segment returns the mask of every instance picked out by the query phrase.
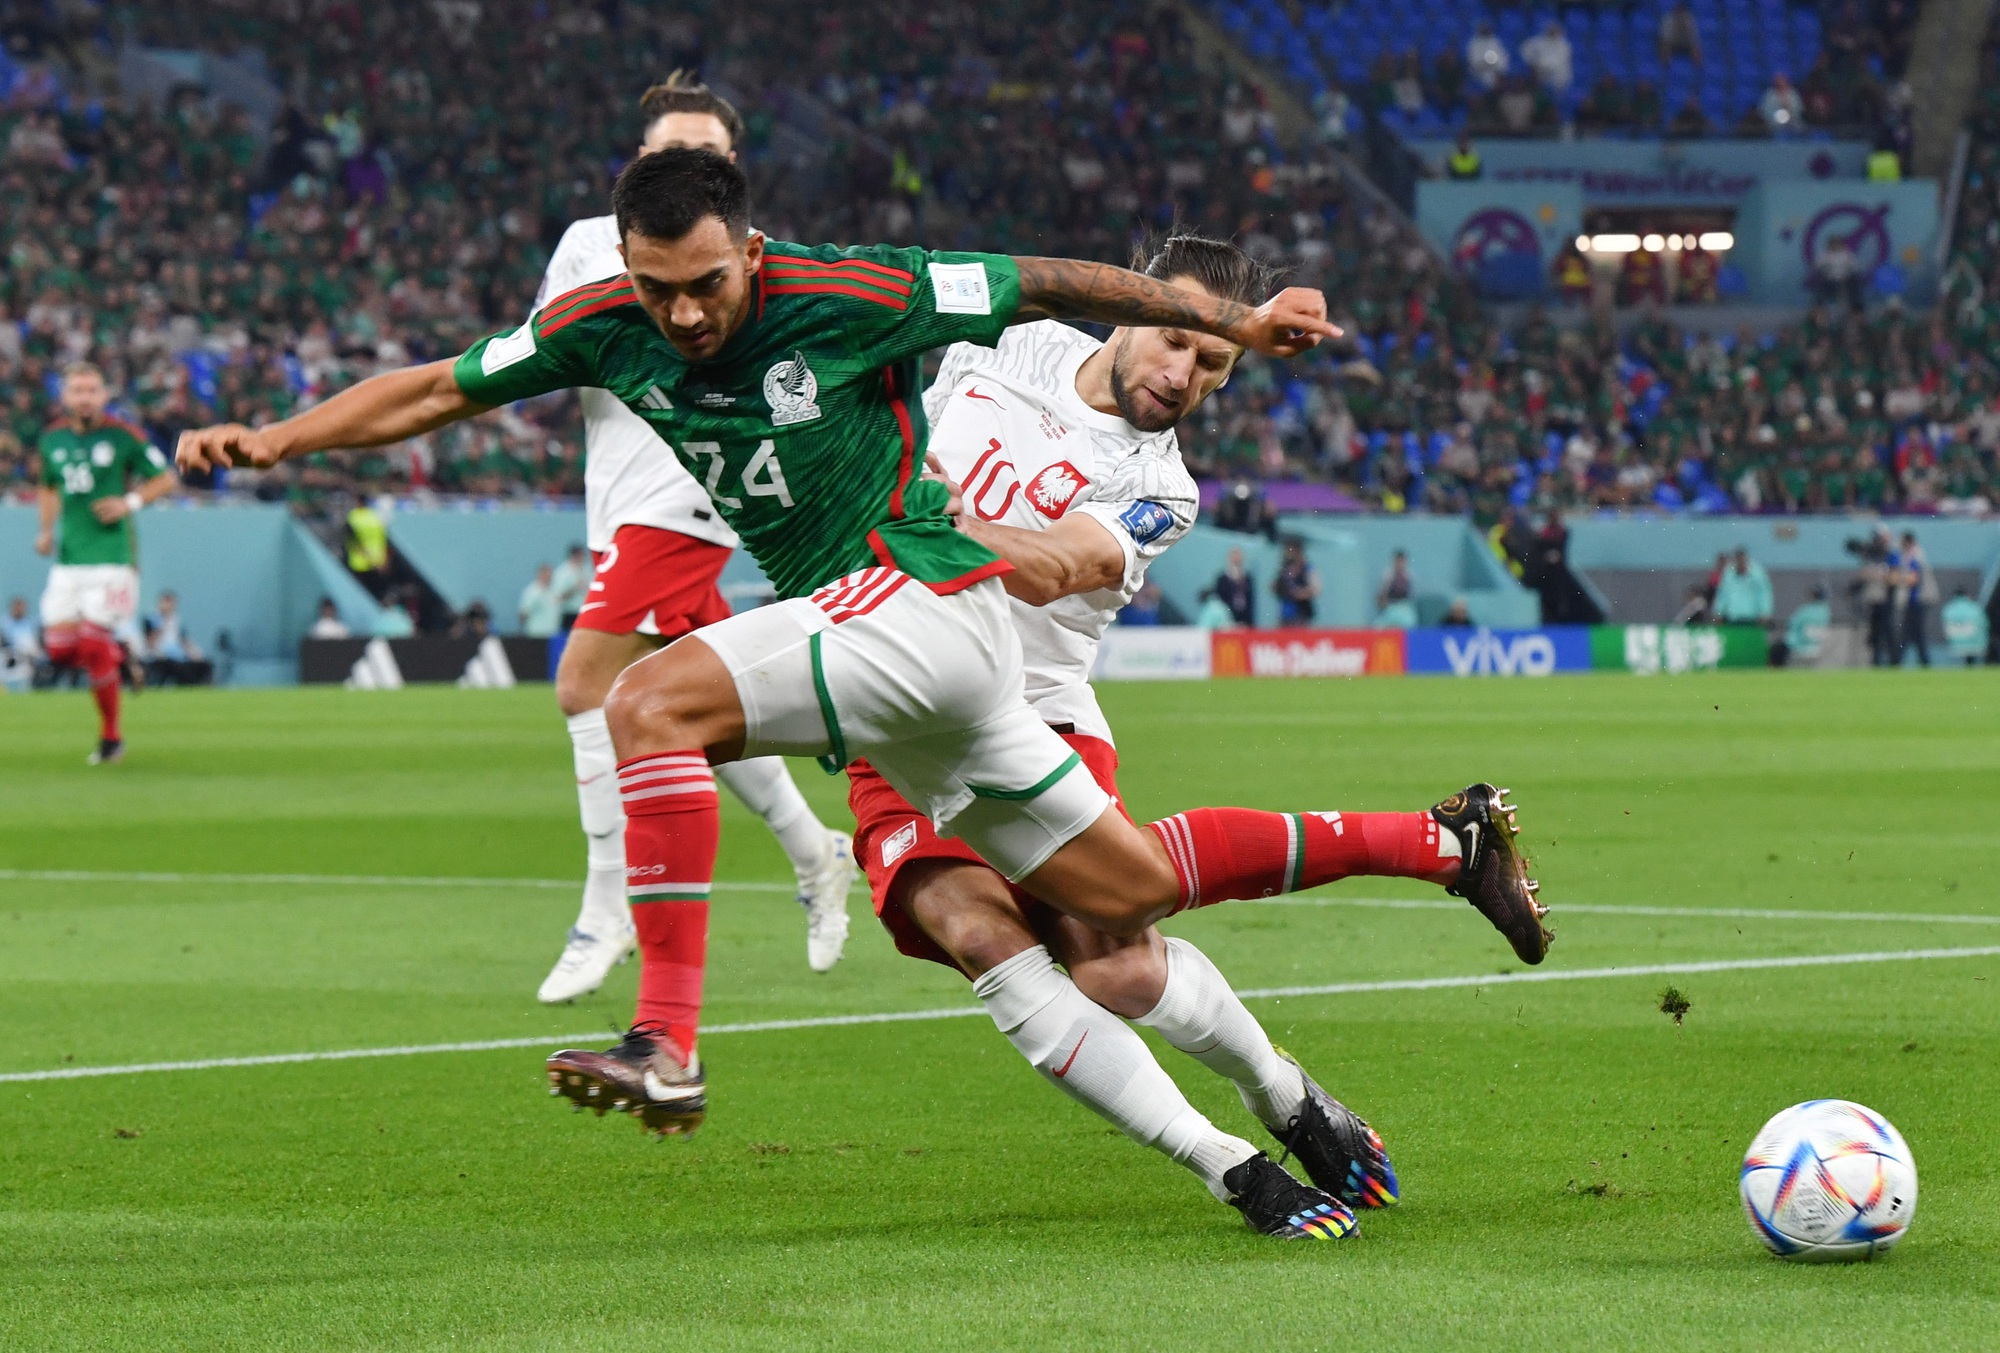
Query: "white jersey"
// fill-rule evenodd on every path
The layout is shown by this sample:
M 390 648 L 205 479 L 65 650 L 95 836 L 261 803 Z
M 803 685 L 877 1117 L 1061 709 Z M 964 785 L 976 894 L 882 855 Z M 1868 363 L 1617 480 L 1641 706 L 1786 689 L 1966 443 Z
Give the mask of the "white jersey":
M 662 528 L 730 547 L 739 543 L 700 487 L 651 427 L 604 389 L 579 389 L 585 426 L 585 489 L 588 548 L 598 552 L 608 548 L 618 527 L 629 524 Z M 536 310 L 567 291 L 624 272 L 614 216 L 578 219 L 566 229 L 550 261 L 535 301 Z
M 1107 528 L 1126 554 L 1122 584 L 1035 607 L 1009 598 L 1023 649 L 1026 698 L 1045 721 L 1111 742 L 1111 733 L 1089 684 L 1099 642 L 1118 612 L 1138 591 L 1149 563 L 1185 534 L 1198 510 L 1198 490 L 1180 457 L 1175 432 L 1143 433 L 1122 418 L 1091 409 L 1076 392 L 1076 372 L 1102 344 L 1079 331 L 1052 320 L 1010 328 L 994 349 L 963 342 L 949 347 L 937 379 L 925 394 L 925 409 L 933 429 L 929 446 L 952 479 L 962 485 L 966 509 L 987 521 L 1021 529 L 1042 529 L 1073 511 L 1087 514 Z

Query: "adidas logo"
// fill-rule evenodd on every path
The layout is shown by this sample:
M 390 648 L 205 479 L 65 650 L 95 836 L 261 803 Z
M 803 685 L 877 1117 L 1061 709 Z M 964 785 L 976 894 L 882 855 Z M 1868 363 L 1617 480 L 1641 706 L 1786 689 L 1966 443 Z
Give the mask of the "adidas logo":
M 402 689 L 404 682 L 402 674 L 388 640 L 376 637 L 368 643 L 353 665 L 344 683 L 348 689 L 364 690 Z
M 510 688 L 516 685 L 516 677 L 503 645 L 498 637 L 489 635 L 481 642 L 456 684 L 462 688 Z
M 657 411 L 670 411 L 675 407 L 668 397 L 656 386 L 650 386 L 637 402 L 643 407 Z

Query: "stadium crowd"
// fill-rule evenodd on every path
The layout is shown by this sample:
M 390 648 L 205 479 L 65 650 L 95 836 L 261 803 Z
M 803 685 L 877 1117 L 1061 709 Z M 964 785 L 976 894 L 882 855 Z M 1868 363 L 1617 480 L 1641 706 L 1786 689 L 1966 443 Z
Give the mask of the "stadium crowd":
M 157 107 L 118 96 L 99 11 L 66 6 L 69 22 L 8 29 L 10 86 L 0 114 L 0 385 L 11 392 L 0 436 L 0 486 L 26 491 L 34 436 L 51 414 L 53 375 L 67 361 L 94 359 L 163 444 L 189 424 L 275 418 L 379 369 L 448 354 L 529 309 L 552 241 L 573 217 L 597 212 L 636 131 L 635 94 L 674 66 L 697 67 L 745 106 L 760 225 L 781 238 L 890 240 L 1123 259 L 1137 236 L 1177 221 L 1237 240 L 1328 294 L 1357 348 L 1284 365 L 1250 359 L 1182 436 L 1191 464 L 1210 479 L 1324 479 L 1369 508 L 1498 514 L 1504 505 L 1802 512 L 1860 506 L 1972 511 L 1993 498 L 2000 384 L 1994 365 L 1995 148 L 1983 140 L 1969 181 L 1953 304 L 1935 318 L 1830 304 L 1778 334 L 1686 332 L 1653 315 L 1620 334 L 1604 316 L 1560 325 L 1541 311 L 1503 328 L 1406 224 L 1345 177 L 1337 123 L 1323 122 L 1319 143 L 1282 150 L 1263 92 L 1202 61 L 1172 12 L 1136 3 L 897 6 L 893 4 L 542 8 L 531 0 L 368 7 L 345 0 L 158 0 L 133 14 L 135 41 L 296 63 L 267 73 L 291 99 L 265 139 L 244 114 L 183 90 Z M 230 490 L 338 510 L 355 495 L 381 491 L 529 498 L 581 492 L 580 439 L 572 400 L 557 395 L 391 449 L 236 476 Z M 1877 28 L 1862 57 L 1890 42 Z

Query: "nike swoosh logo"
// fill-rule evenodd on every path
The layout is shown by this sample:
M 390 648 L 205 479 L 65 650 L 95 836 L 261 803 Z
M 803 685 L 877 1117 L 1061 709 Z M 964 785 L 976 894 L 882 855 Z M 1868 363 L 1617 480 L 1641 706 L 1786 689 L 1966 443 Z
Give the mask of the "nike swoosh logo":
M 575 782 L 580 786 L 586 786 L 594 783 L 602 779 L 606 773 L 602 773 L 586 778 L 578 778 Z
M 669 1103 L 697 1098 L 702 1095 L 702 1088 L 694 1085 L 682 1085 L 670 1086 L 660 1080 L 656 1073 L 649 1069 L 643 1073 L 642 1083 L 649 1100 L 654 1103 Z
M 1062 1066 L 1053 1073 L 1056 1078 L 1064 1078 L 1067 1072 L 1073 1064 L 1088 1035 L 1088 1029 L 1083 1034 L 1067 1059 Z
M 1466 849 L 1461 868 L 1470 868 L 1477 856 L 1480 831 L 1480 826 L 1476 823 L 1468 824 Z
M 975 399 L 995 403 L 998 407 L 998 401 L 987 395 L 981 393 L 977 391 L 976 387 L 969 387 L 965 397 L 969 399 Z
M 590 609 L 603 607 L 609 604 L 604 602 L 590 602 L 579 608 L 579 614 Z

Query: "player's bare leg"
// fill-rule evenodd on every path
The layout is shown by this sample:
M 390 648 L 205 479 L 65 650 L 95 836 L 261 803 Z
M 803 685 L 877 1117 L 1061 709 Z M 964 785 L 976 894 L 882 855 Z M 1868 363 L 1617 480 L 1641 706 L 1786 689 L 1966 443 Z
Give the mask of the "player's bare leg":
M 1380 1207 L 1396 1202 L 1400 1187 L 1381 1138 L 1369 1124 L 1320 1087 L 1287 1052 L 1275 1046 L 1204 952 L 1182 938 L 1165 938 L 1153 928 L 1131 938 L 1111 937 L 1065 916 L 1043 913 L 1036 931 L 1085 996 L 1124 1018 L 1152 1028 L 1173 1046 L 1236 1086 L 1245 1106 L 1285 1149 L 1285 1156 L 1297 1156 L 1313 1183 L 1353 1207 Z
M 615 772 L 616 759 L 602 705 L 621 671 L 658 650 L 661 641 L 654 636 L 579 628 L 571 630 L 557 673 L 556 692 L 572 741 L 581 820 L 587 844 L 587 876 L 579 913 L 561 957 L 537 994 L 544 1003 L 567 1002 L 597 989 L 613 967 L 629 958 L 637 942 L 625 895 L 624 819 Z M 815 971 L 828 971 L 840 957 L 847 933 L 846 897 L 854 872 L 848 836 L 824 827 L 806 804 L 780 757 L 736 762 L 719 772 L 724 783 L 766 822 L 794 867 L 799 899 L 808 916 L 808 961 Z
M 1001 877 L 983 866 L 948 860 L 919 860 L 897 874 L 889 904 L 898 906 L 974 980 L 974 990 L 1003 1034 L 1046 1080 L 1141 1143 L 1156 1149 L 1194 1172 L 1218 1199 L 1238 1208 L 1255 1229 L 1288 1238 L 1335 1239 L 1354 1230 L 1353 1213 L 1332 1194 L 1299 1183 L 1250 1143 L 1221 1131 L 1192 1106 L 1135 1033 L 1057 968 L 1050 952 L 1031 930 Z

